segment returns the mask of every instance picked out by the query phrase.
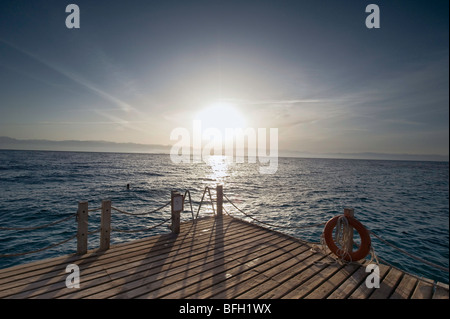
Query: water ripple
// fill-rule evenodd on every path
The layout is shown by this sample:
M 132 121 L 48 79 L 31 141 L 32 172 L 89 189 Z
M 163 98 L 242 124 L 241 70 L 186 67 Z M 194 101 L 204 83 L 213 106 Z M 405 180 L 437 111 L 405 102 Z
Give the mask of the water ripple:
M 224 192 L 240 208 L 264 221 L 281 226 L 309 225 L 325 221 L 343 212 L 344 207 L 355 208 L 355 215 L 367 228 L 410 253 L 448 268 L 449 249 L 449 163 L 435 162 L 382 161 L 280 158 L 276 175 L 259 175 L 258 164 L 230 163 L 217 158 L 207 164 L 172 164 L 168 155 L 60 152 L 22 151 L 0 151 L 0 225 L 9 227 L 30 226 L 48 223 L 76 212 L 78 202 L 88 200 L 91 208 L 99 207 L 102 199 L 111 199 L 114 206 L 130 212 L 143 212 L 153 210 L 170 200 L 170 190 L 190 190 L 196 211 L 205 186 L 215 187 L 219 183 L 224 184 Z M 65 239 L 76 231 L 76 222 L 71 220 L 54 227 L 30 232 L 0 231 L 0 254 L 34 250 Z M 417 262 L 374 239 L 374 250 L 384 259 L 409 272 L 448 283 L 448 274 Z M 149 216 L 135 217 L 114 213 L 112 219 L 113 227 L 128 229 L 150 227 L 169 217 L 171 212 L 166 209 Z M 34 260 L 71 253 L 77 248 L 74 240 L 45 252 L 14 258 L 0 258 L 0 268 Z M 323 227 L 299 229 L 277 229 L 294 236 L 315 242 L 319 241 Z M 112 244 L 169 231 L 165 225 L 148 233 L 113 233 Z M 90 214 L 90 231 L 99 227 L 99 212 Z M 98 236 L 92 235 L 89 242 L 89 249 L 98 247 Z M 212 214 L 211 204 L 206 203 L 200 214 Z M 190 212 L 186 212 L 181 219 L 190 219 Z M 227 210 L 235 212 L 234 208 L 226 203 Z

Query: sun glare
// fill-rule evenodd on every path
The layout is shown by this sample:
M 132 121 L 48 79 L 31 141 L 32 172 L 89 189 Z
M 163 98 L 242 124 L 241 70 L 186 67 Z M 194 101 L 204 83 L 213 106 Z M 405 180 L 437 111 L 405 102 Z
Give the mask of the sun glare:
M 212 104 L 208 107 L 204 109 L 197 114 L 196 119 L 201 121 L 203 128 L 215 128 L 223 132 L 224 132 L 226 128 L 239 128 L 246 129 L 246 122 L 244 117 L 237 109 L 233 104 L 226 102 L 217 102 Z

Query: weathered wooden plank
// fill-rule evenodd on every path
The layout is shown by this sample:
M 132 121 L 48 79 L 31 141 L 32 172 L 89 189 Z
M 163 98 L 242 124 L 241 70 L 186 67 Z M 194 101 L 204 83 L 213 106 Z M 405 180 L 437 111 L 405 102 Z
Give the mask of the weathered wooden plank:
M 114 259 L 120 258 L 122 260 L 126 260 L 130 258 L 138 258 L 142 255 L 142 251 L 148 248 L 144 246 L 138 247 L 140 248 L 131 249 L 124 255 L 115 256 L 112 254 L 103 255 L 97 258 L 97 254 L 89 256 L 89 258 L 74 260 L 70 260 L 70 262 L 63 262 L 59 265 L 45 269 L 41 269 L 38 271 L 24 273 L 23 276 L 17 275 L 19 279 L 2 285 L 0 290 L 8 290 L 7 293 L 12 293 L 14 289 L 18 290 L 25 289 L 21 286 L 27 285 L 29 288 L 31 283 L 36 286 L 43 286 L 47 280 L 50 280 L 65 274 L 65 267 L 70 263 L 74 263 L 83 268 L 85 264 L 90 266 L 86 269 L 82 269 L 83 274 L 89 273 L 95 270 L 95 267 L 102 267 L 101 265 L 110 263 L 114 261 Z M 6 292 L 0 292 L 0 296 L 4 296 Z M 148 246 L 150 250 L 152 246 Z
M 278 286 L 296 271 L 297 264 L 301 263 L 315 253 L 310 250 L 310 245 L 304 245 L 292 251 L 285 253 L 276 260 L 277 263 L 274 266 L 270 265 L 259 266 L 253 269 L 259 273 L 257 275 L 246 280 L 242 280 L 233 288 L 235 292 L 231 298 L 248 299 L 256 299 L 268 291 Z
M 400 283 L 390 297 L 390 299 L 409 299 L 413 292 L 417 284 L 417 278 L 412 276 L 408 274 L 405 274 L 402 279 Z
M 380 288 L 376 288 L 372 294 L 370 295 L 369 299 L 387 299 L 395 289 L 398 282 L 402 277 L 403 273 L 395 268 L 391 268 L 387 275 L 386 276 L 380 283 Z
M 360 267 L 350 276 L 346 279 L 339 285 L 338 285 L 330 295 L 325 298 L 329 299 L 346 299 L 354 289 L 360 285 L 365 279 L 369 275 L 366 271 L 366 266 L 369 262 L 367 260 L 364 260 L 360 263 Z
M 157 298 L 161 297 L 168 298 L 186 298 L 191 291 L 187 286 L 194 285 L 197 290 L 202 290 L 209 289 L 225 281 L 226 283 L 228 278 L 239 278 L 249 270 L 258 274 L 254 269 L 255 265 L 247 263 L 243 263 L 235 259 L 231 259 L 226 262 L 220 261 L 211 271 L 209 270 L 205 273 L 200 274 L 197 272 L 186 282 L 178 281 L 174 283 L 172 289 L 174 292 L 169 295 L 165 292 L 166 287 L 157 291 L 152 292 L 141 295 L 139 298 Z M 258 263 L 268 265 L 275 260 L 282 254 L 280 249 L 287 249 L 291 250 L 296 248 L 296 245 L 288 240 L 285 240 L 279 247 L 273 246 L 268 246 L 262 254 L 248 254 L 254 260 L 258 259 Z M 226 290 L 232 294 L 232 290 Z
M 100 246 L 99 250 L 102 251 L 108 250 L 110 247 L 111 224 L 111 201 L 109 200 L 103 200 L 102 202 L 101 217 L 100 239 Z
M 433 290 L 433 281 L 428 279 L 421 278 L 418 282 L 414 291 L 411 297 L 411 299 L 430 299 L 432 298 Z
M 294 299 L 300 299 L 304 297 L 311 292 L 343 267 L 343 265 L 335 261 L 331 261 L 323 264 L 326 267 L 317 267 L 317 272 L 307 280 L 290 292 L 285 296 L 282 297 L 286 299 Z M 314 265 L 309 268 L 314 268 Z
M 111 247 L 108 251 L 108 256 L 111 256 L 115 253 L 120 254 L 124 251 L 147 249 L 143 245 L 147 246 L 152 243 L 165 244 L 162 240 L 168 241 L 175 241 L 178 237 L 167 234 L 163 234 L 161 235 L 156 235 L 127 243 L 117 244 Z M 60 261 L 66 259 L 67 256 L 64 257 L 58 257 L 54 258 L 22 265 L 15 266 L 11 268 L 5 269 L 6 273 L 4 274 L 5 278 L 10 279 L 14 274 L 8 271 L 8 269 L 15 269 L 18 274 L 22 275 L 28 271 L 26 270 L 33 270 L 34 274 L 36 274 L 35 269 L 40 268 L 41 263 L 44 267 L 43 269 L 56 265 L 61 265 Z M 212 230 L 210 221 L 206 226 L 204 220 L 201 222 L 203 226 L 208 228 L 201 230 L 201 228 L 197 230 L 197 223 L 193 224 L 195 225 L 194 231 L 197 231 L 201 236 L 206 231 Z M 83 260 L 92 256 L 98 255 L 98 250 L 93 250 L 91 254 L 80 256 L 74 256 L 74 260 Z M 194 233 L 188 230 L 183 238 L 193 238 Z M 2 285 L 6 282 L 0 281 Z
M 315 264 L 322 265 L 321 262 L 326 256 L 320 253 L 315 252 L 312 254 L 300 264 L 295 273 L 287 280 L 283 284 L 273 288 L 262 295 L 258 298 L 265 299 L 280 299 L 290 291 L 300 285 L 314 274 L 310 267 Z
M 173 241 L 174 243 L 177 238 L 170 235 L 164 235 L 154 236 L 157 238 L 151 238 L 152 240 L 145 241 L 139 240 L 140 244 L 136 246 L 135 242 L 132 242 L 123 249 L 118 250 L 113 248 L 110 249 L 107 254 L 91 254 L 85 258 L 80 258 L 75 260 L 69 259 L 70 262 L 76 262 L 77 264 L 90 263 L 95 259 L 97 261 L 108 262 L 105 259 L 111 258 L 115 256 L 120 256 L 120 259 L 124 257 L 123 253 L 126 252 L 127 258 L 131 252 L 134 253 L 141 254 L 142 250 L 155 249 L 158 244 L 162 249 Z M 53 269 L 62 271 L 68 263 L 62 262 L 61 258 L 56 258 L 57 262 L 56 264 L 51 261 L 48 263 L 47 268 L 40 269 L 35 271 L 29 271 L 30 267 L 24 267 L 24 273 L 16 273 L 13 281 L 10 280 L 1 282 L 1 287 L 11 288 L 7 284 L 11 282 L 16 285 L 19 282 L 19 278 L 25 279 L 28 284 L 28 277 L 35 277 L 49 273 L 49 268 L 54 267 Z
M 79 255 L 84 254 L 87 252 L 88 248 L 88 218 L 89 214 L 88 213 L 88 202 L 79 202 L 78 206 L 77 217 L 78 221 L 77 238 L 77 254 Z
M 146 278 L 143 283 L 141 280 L 141 274 L 137 273 L 132 275 L 135 277 L 128 277 L 128 282 L 126 287 L 123 287 L 122 292 L 128 289 L 131 290 L 150 283 L 149 278 Z M 263 240 L 261 244 L 255 239 L 258 239 L 250 234 L 249 238 L 247 243 L 241 240 L 245 238 L 241 236 L 235 239 L 236 243 L 234 245 L 238 247 L 241 246 L 243 250 L 247 246 L 242 246 L 243 244 L 247 244 L 251 246 L 258 245 L 262 246 Z M 206 247 L 206 249 L 202 249 L 202 253 L 208 254 L 211 252 L 221 254 L 225 251 L 225 247 L 214 247 L 214 244 L 211 250 Z M 173 261 L 170 261 L 170 265 L 168 265 L 174 269 L 169 269 L 173 275 L 177 270 L 182 273 L 190 267 L 177 269 L 172 266 L 174 266 Z M 229 245 L 225 244 L 226 248 L 230 248 L 225 252 L 228 254 L 232 254 L 233 244 Z M 276 236 L 268 239 L 270 241 L 276 241 Z M 192 266 L 192 260 L 188 259 L 189 263 L 188 266 Z M 113 274 L 109 274 L 111 278 L 116 278 Z M 152 277 L 154 280 L 160 280 L 156 277 Z M 115 295 L 111 291 L 110 296 Z M 203 260 L 203 267 L 206 260 Z M 165 276 L 169 275 L 166 271 Z M 157 276 L 157 272 L 153 275 Z M 271 234 L 266 234 L 267 235 L 273 236 Z M 101 297 L 97 295 L 96 297 Z
M 71 254 L 63 256 L 51 258 L 15 266 L 8 268 L 0 269 L 0 288 L 7 282 L 15 281 L 19 278 L 23 278 L 24 275 L 29 273 L 31 277 L 47 272 L 48 268 L 53 267 L 61 266 L 61 267 L 73 262 L 98 257 L 98 250 L 90 250 L 87 254 L 81 255 Z M 177 239 L 169 234 L 163 234 L 161 235 L 156 235 L 126 243 L 114 244 L 108 251 L 108 257 L 113 253 L 121 253 L 122 251 L 135 249 L 145 249 L 145 247 L 138 248 L 143 245 L 148 245 L 149 243 L 160 242 L 162 237 L 166 237 L 168 241 Z M 188 222 L 182 224 L 182 230 L 187 238 L 194 236 L 198 233 L 201 234 L 211 228 L 211 222 L 206 218 L 202 218 L 194 223 Z M 236 223 L 235 220 L 230 219 L 230 223 Z
M 149 298 L 149 293 L 154 298 L 182 289 L 196 281 L 193 277 L 197 275 L 202 277 L 203 279 L 209 276 L 209 272 L 214 273 L 221 270 L 226 271 L 222 258 L 228 258 L 235 251 L 229 251 L 221 257 L 221 251 L 214 255 L 209 256 L 193 262 L 185 263 L 176 267 L 176 265 L 168 265 L 167 269 L 163 268 L 164 273 L 159 272 L 154 274 L 150 273 L 144 279 L 138 278 L 134 281 L 129 281 L 118 291 L 101 292 L 90 297 L 95 298 L 108 296 L 108 298 Z M 244 255 L 251 246 L 240 245 L 242 249 L 237 253 Z M 260 244 L 256 251 L 259 253 L 264 253 L 264 246 Z M 237 264 L 230 264 L 229 267 L 240 266 Z M 256 242 L 254 244 L 258 245 L 260 243 Z M 278 240 L 272 239 L 276 242 Z M 247 243 L 250 245 L 253 243 Z
M 333 275 L 327 280 L 313 290 L 312 292 L 305 296 L 305 299 L 324 299 L 346 280 L 359 268 L 361 268 L 360 264 L 351 263 L 346 265 L 340 269 Z
M 449 285 L 441 283 L 442 282 L 437 282 L 435 286 L 435 290 L 433 294 L 432 299 L 449 299 Z
M 142 277 L 142 272 L 150 273 L 157 273 L 164 270 L 168 267 L 174 267 L 180 264 L 185 264 L 203 258 L 207 254 L 211 252 L 208 248 L 207 238 L 205 238 L 206 243 L 200 244 L 192 247 L 189 241 L 185 247 L 180 246 L 175 249 L 169 246 L 164 252 L 158 251 L 154 254 L 143 251 L 143 259 L 135 262 L 123 264 L 123 261 L 118 260 L 115 265 L 108 264 L 107 273 L 99 278 L 97 274 L 86 278 L 83 285 L 83 289 L 77 290 L 76 294 L 72 292 L 71 296 L 65 296 L 72 298 L 84 297 L 102 290 L 104 286 L 111 287 L 110 280 L 114 281 L 118 284 Z M 237 240 L 239 239 L 241 244 L 245 243 L 245 240 L 256 242 L 266 240 L 268 234 L 263 233 L 258 235 L 250 232 L 245 236 L 237 234 L 233 237 Z M 60 293 L 51 297 L 61 297 L 63 293 Z
M 227 289 L 234 289 L 233 287 L 242 280 L 260 274 L 255 269 L 256 264 L 254 261 L 249 263 L 243 263 L 237 259 L 227 260 L 226 264 L 218 268 L 215 272 L 200 277 L 193 277 L 189 282 L 184 285 L 182 290 L 178 290 L 170 294 L 165 295 L 164 298 L 209 298 L 222 292 Z M 270 254 L 267 254 L 268 248 L 267 248 L 264 255 L 256 254 L 249 256 L 255 260 L 258 259 L 262 262 L 272 259 L 277 258 L 277 254 L 276 249 L 272 249 Z
M 237 297 L 241 299 L 248 298 L 248 299 L 261 298 L 266 299 L 271 298 L 275 298 L 276 293 L 273 291 L 278 291 L 278 295 L 281 293 L 279 287 L 284 287 L 288 281 L 292 285 L 294 281 L 293 277 L 307 268 L 311 264 L 323 257 L 323 255 L 311 250 L 309 244 L 307 250 L 291 259 L 287 263 L 281 264 L 267 272 L 265 272 L 260 276 L 265 276 L 268 280 L 261 284 L 254 287 Z
M 368 288 L 365 282 L 366 281 L 362 281 L 358 287 L 347 297 L 350 299 L 366 299 L 376 290 L 380 288 Z M 383 279 L 388 272 L 390 268 L 389 266 L 383 264 L 379 264 L 379 269 L 380 281 Z
M 182 223 L 179 234 L 161 234 L 126 243 L 114 245 L 104 252 L 90 251 L 81 256 L 73 255 L 63 256 L 0 270 L 0 298 L 315 298 L 413 298 L 449 298 L 448 285 L 438 283 L 434 285 L 431 280 L 419 280 L 413 276 L 384 265 L 380 265 L 381 287 L 369 289 L 365 284 L 366 273 L 363 263 L 342 265 L 322 252 L 312 250 L 310 244 L 271 230 L 226 216 L 219 218 L 210 217 Z M 69 289 L 65 287 L 66 272 L 65 268 L 70 262 L 79 265 L 81 273 L 81 289 Z
M 165 251 L 177 250 L 183 242 L 190 243 L 190 241 L 182 240 L 178 242 L 172 240 L 166 241 L 167 238 L 174 239 L 169 235 L 165 240 L 164 238 L 160 244 L 154 242 L 152 246 L 144 247 L 140 246 L 139 249 L 131 254 L 127 251 L 120 251 L 124 254 L 115 254 L 111 258 L 106 258 L 106 256 L 110 254 L 110 251 L 100 256 L 105 258 L 101 260 L 93 260 L 88 264 L 89 268 L 84 268 L 83 263 L 79 263 L 83 275 L 83 279 L 91 279 L 87 275 L 95 272 L 97 268 L 101 270 L 105 264 L 112 268 L 115 263 L 124 264 L 124 260 L 130 263 L 134 261 L 138 261 L 143 258 L 147 257 L 148 252 L 151 251 L 156 255 Z M 59 272 L 52 272 L 50 278 L 59 278 L 63 275 L 65 279 L 65 274 L 64 270 Z M 36 280 L 35 286 L 41 287 L 45 286 L 45 280 Z M 232 236 L 242 237 L 242 236 L 238 232 Z M 203 238 L 209 238 L 209 234 L 204 233 Z M 248 232 L 248 236 L 255 235 L 255 233 Z M 12 291 L 11 289 L 8 291 L 9 295 Z M 195 248 L 202 248 L 200 245 Z M 28 287 L 33 288 L 30 284 Z

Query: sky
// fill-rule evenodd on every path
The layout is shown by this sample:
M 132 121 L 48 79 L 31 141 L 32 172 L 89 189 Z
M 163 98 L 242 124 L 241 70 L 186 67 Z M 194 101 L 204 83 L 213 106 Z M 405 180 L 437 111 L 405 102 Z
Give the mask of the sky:
M 0 8 L 0 135 L 20 139 L 76 140 L 101 140 L 122 143 L 173 144 L 170 134 L 177 126 L 192 130 L 195 117 L 207 108 L 220 102 L 230 104 L 249 128 L 278 128 L 278 149 L 296 152 L 325 153 L 357 153 L 362 152 L 449 155 L 449 4 L 447 0 L 423 1 L 338 0 L 320 1 L 249 1 L 245 0 L 123 1 L 19 1 L 1 1 Z M 66 28 L 66 5 L 76 3 L 80 9 L 80 28 Z M 380 10 L 380 28 L 366 28 L 366 5 L 376 3 Z M 231 120 L 219 114 L 226 127 Z

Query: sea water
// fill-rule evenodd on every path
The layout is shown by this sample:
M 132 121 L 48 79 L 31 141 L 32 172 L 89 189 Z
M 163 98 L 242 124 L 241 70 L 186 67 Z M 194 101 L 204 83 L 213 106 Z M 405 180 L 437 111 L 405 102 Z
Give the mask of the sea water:
M 259 163 L 235 163 L 222 156 L 213 156 L 200 163 L 172 163 L 168 154 L 141 154 L 0 150 L 0 227 L 23 228 L 48 224 L 72 215 L 68 220 L 48 227 L 32 230 L 0 230 L 0 255 L 17 254 L 42 249 L 76 235 L 77 225 L 75 215 L 79 201 L 88 201 L 90 209 L 100 208 L 102 199 L 110 199 L 113 207 L 132 213 L 143 213 L 151 211 L 169 202 L 171 190 L 190 191 L 195 216 L 206 185 L 213 188 L 222 183 L 225 195 L 241 210 L 270 228 L 312 242 L 320 242 L 323 226 L 296 228 L 325 222 L 334 216 L 342 214 L 345 207 L 353 208 L 357 219 L 372 232 L 409 253 L 443 267 L 449 268 L 449 162 L 437 162 L 361 160 L 332 159 L 279 158 L 277 173 L 264 175 L 259 173 Z M 449 283 L 448 273 L 415 260 L 371 236 L 376 255 L 393 265 L 415 275 Z M 153 227 L 170 217 L 170 206 L 148 215 L 132 216 L 113 211 L 112 228 L 134 230 Z M 76 252 L 76 238 L 52 248 L 35 253 L 9 257 L 0 257 L 0 268 Z M 112 232 L 111 243 L 115 244 L 170 231 L 166 224 L 149 230 L 140 232 Z M 100 225 L 100 211 L 89 212 L 89 231 L 97 231 Z M 258 223 L 241 213 L 225 199 L 224 208 L 228 213 L 251 222 Z M 209 199 L 206 195 L 199 213 L 200 217 L 214 214 Z M 99 234 L 94 232 L 89 238 L 89 249 L 99 248 Z M 181 220 L 188 220 L 193 217 L 187 202 Z

